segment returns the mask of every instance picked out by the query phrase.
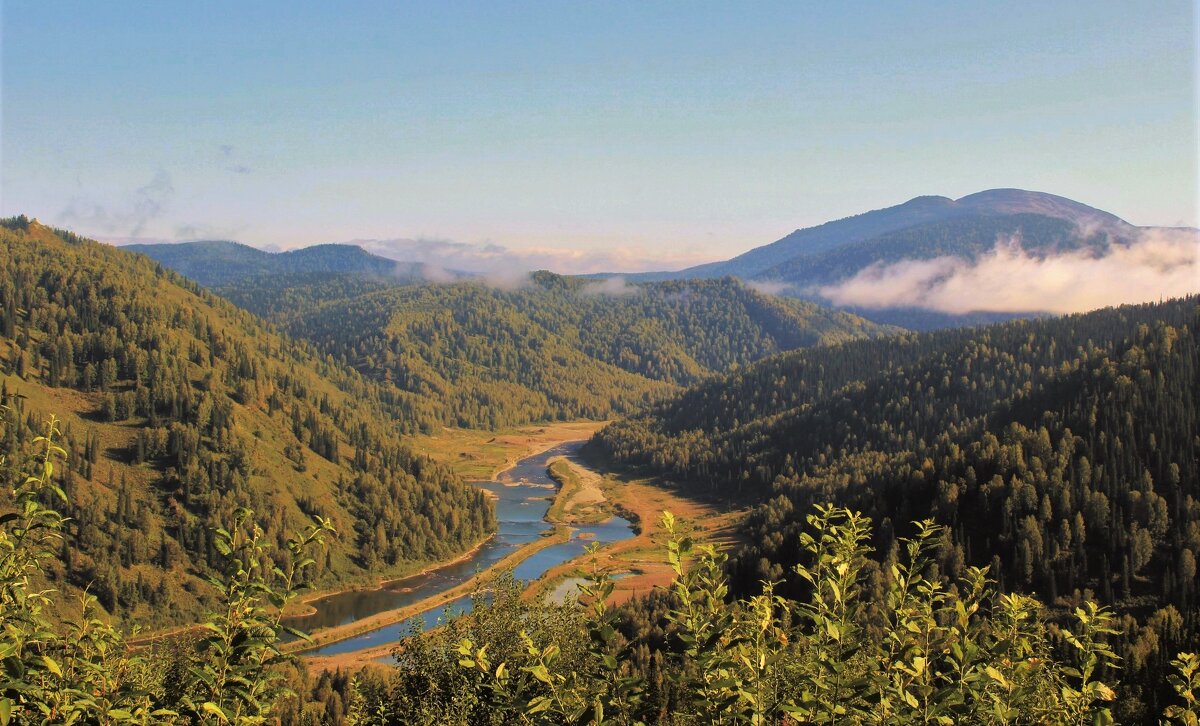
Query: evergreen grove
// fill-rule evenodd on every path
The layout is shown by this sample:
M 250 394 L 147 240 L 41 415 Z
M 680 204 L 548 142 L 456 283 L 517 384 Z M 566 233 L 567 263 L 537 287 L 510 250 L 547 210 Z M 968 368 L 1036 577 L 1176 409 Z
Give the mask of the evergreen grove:
M 66 495 L 54 480 L 55 466 L 65 455 L 53 417 L 23 460 L 3 462 L 6 496 L 0 517 L 0 724 L 258 723 L 616 723 L 1071 724 L 1110 723 L 1111 678 L 1120 665 L 1105 640 L 1116 631 L 1110 612 L 1089 602 L 1077 609 L 1068 628 L 1045 621 L 1034 597 L 998 593 L 984 568 L 969 568 L 954 583 L 941 576 L 931 555 L 942 534 L 939 526 L 923 521 L 888 568 L 883 602 L 863 597 L 870 523 L 849 509 L 816 506 L 799 543 L 806 556 L 795 572 L 809 585 L 807 598 L 782 599 L 767 584 L 761 594 L 742 600 L 730 600 L 723 554 L 677 535 L 673 516 L 663 514 L 675 581 L 652 601 L 617 610 L 605 604 L 613 582 L 599 572 L 585 589 L 586 607 L 529 603 L 510 580 L 477 595 L 479 611 L 396 648 L 397 665 L 385 676 L 368 671 L 342 681 L 344 710 L 334 714 L 328 679 L 313 687 L 279 646 L 282 608 L 304 589 L 317 552 L 334 532 L 321 518 L 289 541 L 283 563 L 272 557 L 250 510 L 238 510 L 230 527 L 212 532 L 223 562 L 213 579 L 222 605 L 192 634 L 135 649 L 101 617 L 88 594 L 79 620 L 56 621 L 57 592 L 43 588 L 40 566 L 60 551 Z M 1181 653 L 1171 682 L 1178 697 L 1162 717 L 1193 725 L 1200 715 L 1200 655 Z M 652 621 L 647 628 L 633 623 L 639 613 Z

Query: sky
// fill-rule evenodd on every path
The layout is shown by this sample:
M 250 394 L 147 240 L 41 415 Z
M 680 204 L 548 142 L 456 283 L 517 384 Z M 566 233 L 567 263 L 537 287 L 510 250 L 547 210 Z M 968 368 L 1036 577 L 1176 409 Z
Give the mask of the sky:
M 782 2 L 346 3 L 2 0 L 0 16 L 0 215 L 23 213 L 104 240 L 234 239 L 273 250 L 360 239 L 383 251 L 436 246 L 469 251 L 493 250 L 566 273 L 675 268 L 739 254 L 800 228 L 933 193 L 955 198 L 988 188 L 1015 187 L 1058 193 L 1145 225 L 1197 225 L 1197 11 L 1193 2 Z

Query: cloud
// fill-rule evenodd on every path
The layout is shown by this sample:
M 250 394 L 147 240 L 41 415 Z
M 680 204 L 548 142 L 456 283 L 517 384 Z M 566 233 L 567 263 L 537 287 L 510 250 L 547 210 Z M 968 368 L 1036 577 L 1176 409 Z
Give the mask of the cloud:
M 581 290 L 581 294 L 591 296 L 621 297 L 635 295 L 642 292 L 642 288 L 630 284 L 621 276 L 614 276 L 586 283 Z
M 440 239 L 357 239 L 350 242 L 379 255 L 406 262 L 421 262 L 451 270 L 509 277 L 543 269 L 564 274 L 625 273 L 652 270 L 675 269 L 710 261 L 712 258 L 689 254 L 650 254 L 641 248 L 613 247 L 601 250 L 585 250 L 551 247 L 511 248 L 493 243 L 472 244 Z
M 125 203 L 118 205 L 107 205 L 82 196 L 73 196 L 58 216 L 63 224 L 82 228 L 91 231 L 111 234 L 120 233 L 129 237 L 140 237 L 150 222 L 161 217 L 176 193 L 170 174 L 160 168 L 149 182 L 133 191 Z
M 174 226 L 174 239 L 178 241 L 203 240 L 233 240 L 245 229 L 245 225 L 235 226 L 225 226 L 202 223 L 185 223 Z
M 1119 304 L 1144 302 L 1200 292 L 1200 232 L 1194 230 L 1148 229 L 1129 245 L 1113 244 L 1103 256 L 1083 250 L 1042 257 L 1027 254 L 1016 240 L 999 241 L 994 249 L 973 262 L 954 256 L 871 265 L 844 281 L 815 289 L 818 294 L 836 304 L 869 308 L 916 307 L 954 314 L 974 312 L 1033 312 L 1074 313 Z
M 437 265 L 427 264 L 423 264 L 420 271 L 422 276 L 426 281 L 439 284 L 449 284 L 459 281 L 460 277 L 453 272 Z
M 234 145 L 224 144 L 218 147 L 219 154 L 223 168 L 227 171 L 238 174 L 245 175 L 253 173 L 253 169 L 245 164 L 237 161 L 235 157 L 235 149 Z
M 748 287 L 762 294 L 769 295 L 781 295 L 792 286 L 782 281 L 756 280 L 748 280 L 744 282 Z

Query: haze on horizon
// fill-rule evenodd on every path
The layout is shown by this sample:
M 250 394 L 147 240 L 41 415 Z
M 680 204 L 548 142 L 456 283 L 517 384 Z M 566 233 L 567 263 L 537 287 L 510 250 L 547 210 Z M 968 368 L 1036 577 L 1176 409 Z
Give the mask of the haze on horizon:
M 565 272 L 660 270 L 727 258 L 801 228 L 928 194 L 956 197 L 992 187 L 1020 187 L 1067 196 L 1142 225 L 1197 226 L 1197 78 L 1195 6 L 1177 0 L 1140 6 L 1116 2 L 807 7 L 786 3 L 755 5 L 753 12 L 717 3 L 570 6 L 551 4 L 357 4 L 349 10 L 276 3 L 78 3 L 5 0 L 1 12 L 0 214 L 26 214 L 107 240 L 229 238 L 270 249 L 355 240 L 458 252 L 507 254 Z

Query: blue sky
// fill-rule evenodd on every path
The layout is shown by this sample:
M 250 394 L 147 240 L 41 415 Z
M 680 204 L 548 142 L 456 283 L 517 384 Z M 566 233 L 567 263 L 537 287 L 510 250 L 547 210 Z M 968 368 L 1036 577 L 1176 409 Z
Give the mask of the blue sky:
M 991 187 L 1025 187 L 1068 196 L 1145 225 L 1197 225 L 1197 99 L 1195 6 L 1190 2 L 632 3 L 522 3 L 71 2 L 3 0 L 0 214 L 24 213 L 101 238 L 230 238 L 274 248 L 359 239 L 396 239 L 506 248 L 570 271 L 615 266 L 634 269 L 728 257 L 802 227 L 931 193 L 957 197 Z

